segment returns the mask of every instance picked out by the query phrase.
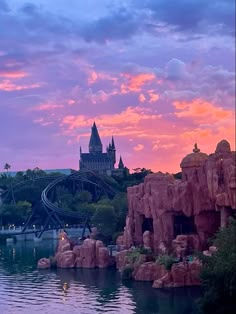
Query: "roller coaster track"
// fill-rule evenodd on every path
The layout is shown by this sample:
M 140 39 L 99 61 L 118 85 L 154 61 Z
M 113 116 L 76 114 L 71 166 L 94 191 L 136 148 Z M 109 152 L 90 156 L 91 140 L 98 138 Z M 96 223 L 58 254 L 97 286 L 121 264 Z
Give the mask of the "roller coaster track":
M 49 194 L 57 185 L 61 184 L 67 180 L 72 179 L 84 183 L 91 184 L 97 188 L 103 190 L 107 195 L 111 197 L 115 195 L 115 191 L 103 180 L 92 171 L 84 170 L 86 171 L 75 171 L 69 175 L 63 175 L 55 177 L 56 176 L 41 177 L 24 181 L 17 184 L 10 189 L 18 190 L 23 185 L 24 185 L 30 182 L 45 179 L 55 179 L 50 183 L 46 187 L 42 192 L 41 196 L 41 200 L 46 218 L 43 224 L 43 229 L 32 233 L 39 233 L 38 235 L 39 239 L 46 230 L 59 229 L 63 229 L 63 224 L 60 218 L 63 217 L 73 218 L 76 222 L 83 223 L 83 231 L 82 236 L 84 236 L 85 231 L 86 227 L 91 231 L 89 223 L 90 219 L 90 215 L 76 212 L 71 212 L 59 207 L 52 203 L 49 199 Z M 32 224 L 35 219 L 36 215 L 36 211 L 33 211 L 27 220 L 20 234 L 24 234 L 28 233 L 27 228 Z M 8 189 L 1 194 L 2 197 L 4 194 L 8 195 L 9 191 Z M 87 178 L 87 174 L 93 177 L 93 181 Z

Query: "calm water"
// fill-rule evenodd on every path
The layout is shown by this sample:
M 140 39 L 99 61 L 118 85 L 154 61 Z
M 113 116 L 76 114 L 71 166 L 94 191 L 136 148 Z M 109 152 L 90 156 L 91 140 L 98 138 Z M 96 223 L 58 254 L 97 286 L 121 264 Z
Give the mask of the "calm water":
M 152 289 L 150 283 L 133 282 L 123 283 L 120 279 L 119 273 L 113 269 L 107 270 L 42 270 L 40 271 L 36 269 L 37 260 L 42 257 L 53 255 L 56 243 L 49 241 L 44 241 L 40 243 L 29 242 L 20 242 L 10 245 L 0 244 L 0 314 L 17 313 L 27 314 L 40 313 L 51 313 L 55 314 L 60 313 L 68 313 L 91 314 L 95 313 L 126 314 L 131 314 L 135 313 L 142 314 L 192 314 L 195 301 L 199 295 L 199 289 L 178 289 L 167 291 L 163 291 Z

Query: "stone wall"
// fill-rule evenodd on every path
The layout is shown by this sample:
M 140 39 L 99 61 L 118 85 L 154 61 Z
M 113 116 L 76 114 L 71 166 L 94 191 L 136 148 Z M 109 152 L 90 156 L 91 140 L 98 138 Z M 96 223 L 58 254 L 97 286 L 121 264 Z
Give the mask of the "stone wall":
M 134 245 L 143 245 L 149 242 L 151 247 L 156 252 L 167 249 L 173 248 L 173 240 L 180 234 L 193 234 L 194 241 L 190 240 L 193 249 L 205 249 L 207 243 L 207 239 L 213 235 L 221 226 L 226 226 L 228 218 L 236 208 L 236 179 L 235 152 L 231 151 L 229 143 L 223 139 L 217 146 L 214 154 L 208 155 L 201 153 L 196 144 L 193 152 L 185 157 L 181 162 L 182 174 L 182 180 L 177 180 L 170 174 L 157 173 L 148 175 L 142 184 L 128 188 L 128 203 L 129 209 L 124 230 L 123 243 L 126 249 Z M 184 223 L 178 225 L 178 221 L 184 221 Z M 150 237 L 148 240 L 147 230 Z

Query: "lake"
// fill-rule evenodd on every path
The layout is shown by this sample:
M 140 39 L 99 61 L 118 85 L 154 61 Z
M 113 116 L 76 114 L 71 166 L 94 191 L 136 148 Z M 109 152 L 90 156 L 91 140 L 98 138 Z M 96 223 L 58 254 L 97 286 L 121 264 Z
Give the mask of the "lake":
M 114 269 L 84 269 L 68 270 L 64 269 L 50 270 L 37 270 L 36 266 L 38 260 L 42 257 L 47 257 L 54 254 L 56 242 L 47 240 L 37 243 L 32 241 L 18 242 L 14 244 L 10 244 L 0 243 L 0 314 L 6 314 L 10 313 L 29 314 L 39 313 L 48 314 L 66 313 L 92 314 L 96 313 L 125 314 L 191 314 L 195 313 L 195 302 L 201 293 L 199 288 L 183 288 L 163 290 L 159 290 L 151 288 L 151 283 L 136 282 L 134 281 L 122 282 L 119 273 Z

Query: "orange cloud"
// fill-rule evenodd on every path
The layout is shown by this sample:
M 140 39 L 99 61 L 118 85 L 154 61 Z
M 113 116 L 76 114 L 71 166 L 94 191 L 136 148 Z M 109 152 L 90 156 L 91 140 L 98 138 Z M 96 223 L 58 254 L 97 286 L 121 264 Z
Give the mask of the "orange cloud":
M 105 80 L 110 81 L 117 82 L 117 78 L 113 76 L 109 75 L 111 74 L 101 72 L 97 72 L 93 70 L 91 72 L 89 69 L 88 74 L 88 84 L 91 85 L 93 84 L 99 80 Z
M 233 115 L 233 111 L 231 110 L 216 106 L 209 102 L 199 99 L 197 99 L 190 102 L 181 101 L 183 102 L 175 101 L 174 104 L 175 108 L 179 111 L 174 114 L 179 118 L 190 118 L 195 121 L 199 123 L 212 123 L 217 122 L 221 119 L 224 119 L 229 118 Z
M 132 76 L 131 74 L 124 73 L 120 76 L 126 78 L 127 82 L 126 84 L 121 84 L 121 93 L 124 94 L 131 92 L 137 92 L 141 91 L 142 86 L 143 86 L 148 83 L 155 80 L 155 75 L 152 73 L 143 73 Z
M 146 99 L 144 95 L 145 94 L 140 94 L 139 96 L 139 100 L 140 102 L 144 102 Z
M 7 91 L 7 92 L 14 91 L 18 91 L 22 90 L 38 88 L 42 86 L 42 85 L 38 83 L 34 84 L 22 85 L 12 83 L 10 80 L 3 80 L 1 84 L 0 82 L 0 90 Z
M 153 90 L 149 90 L 148 92 L 149 98 L 150 96 L 149 103 L 157 102 L 159 100 L 160 96 L 158 93 L 154 93 L 154 91 Z

